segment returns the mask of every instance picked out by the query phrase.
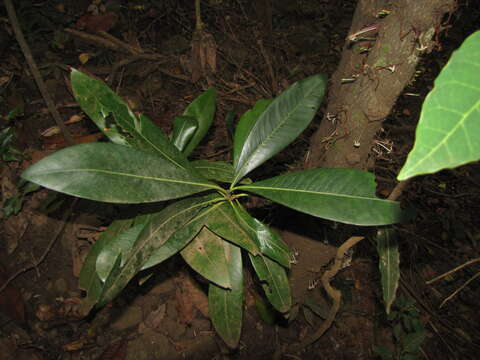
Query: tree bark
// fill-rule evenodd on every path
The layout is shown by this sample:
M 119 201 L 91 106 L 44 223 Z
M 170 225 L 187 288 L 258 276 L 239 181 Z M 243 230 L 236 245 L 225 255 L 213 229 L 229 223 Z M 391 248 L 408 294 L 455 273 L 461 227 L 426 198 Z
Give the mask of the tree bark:
M 408 0 L 399 0 L 393 3 L 385 0 L 360 0 L 355 11 L 349 37 L 373 24 L 378 29 L 360 34 L 357 38 L 372 37 L 371 41 L 350 41 L 347 37 L 339 67 L 331 79 L 327 109 L 320 126 L 311 139 L 309 157 L 306 164 L 307 168 L 321 167 L 354 168 L 364 169 L 368 167 L 367 162 L 375 135 L 381 128 L 383 120 L 388 116 L 397 98 L 412 79 L 421 56 L 431 52 L 438 44 L 438 35 L 444 28 L 442 21 L 444 15 L 455 10 L 456 0 L 432 0 L 428 1 Z M 383 9 L 391 12 L 383 18 L 378 17 Z
M 382 123 L 389 114 L 397 98 L 415 75 L 416 68 L 421 56 L 431 52 L 438 44 L 438 35 L 443 29 L 442 21 L 445 14 L 455 11 L 456 0 L 400 0 L 393 2 L 382 0 L 359 0 L 338 69 L 330 80 L 327 110 L 319 127 L 311 139 L 309 156 L 305 164 L 307 168 L 323 167 L 368 169 L 368 161 L 375 135 L 381 129 Z M 342 304 L 342 310 L 329 334 L 330 338 L 335 338 L 337 347 L 342 349 L 342 359 L 370 359 L 374 357 L 375 331 L 378 326 L 375 322 L 376 300 L 375 287 L 370 280 L 374 277 L 376 264 L 369 260 L 363 261 L 357 260 L 354 266 L 344 273 L 356 282 L 351 301 Z M 335 237 L 343 240 L 350 235 L 351 228 L 342 227 L 336 230 Z M 319 346 L 329 347 L 329 339 L 319 339 Z M 377 16 L 384 9 L 390 13 L 383 18 Z M 335 354 L 324 359 L 341 358 Z M 368 30 L 355 37 L 353 35 L 363 30 Z M 361 40 L 357 38 L 371 38 L 371 40 Z M 297 246 L 299 253 L 304 250 Z

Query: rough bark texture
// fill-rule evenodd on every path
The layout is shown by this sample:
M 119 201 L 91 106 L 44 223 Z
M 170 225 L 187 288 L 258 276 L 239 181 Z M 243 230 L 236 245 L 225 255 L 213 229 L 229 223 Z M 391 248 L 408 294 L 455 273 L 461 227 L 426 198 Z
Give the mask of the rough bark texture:
M 333 167 L 366 169 L 374 138 L 392 109 L 397 98 L 412 79 L 421 56 L 435 49 L 438 34 L 442 29 L 442 22 L 444 15 L 455 10 L 455 0 L 400 0 L 392 2 L 381 0 L 359 0 L 349 34 L 353 34 L 373 24 L 378 25 L 377 31 L 364 33 L 360 37 L 373 37 L 371 42 L 346 40 L 340 64 L 329 85 L 329 93 L 327 109 L 319 128 L 311 139 L 310 153 L 305 167 Z M 375 331 L 376 327 L 374 317 L 376 306 L 375 286 L 371 284 L 375 265 L 368 261 L 364 261 L 343 274 L 356 282 L 351 301 L 345 300 L 341 307 L 341 312 L 330 332 L 316 343 L 324 350 L 325 359 L 339 359 L 334 350 L 328 351 L 332 337 L 340 349 L 348 349 L 348 352 L 342 352 L 342 359 L 374 359 Z M 380 20 L 376 15 L 382 10 L 389 10 L 391 14 Z M 370 46 L 370 51 L 362 52 L 360 48 Z M 336 237 L 342 238 L 346 235 L 337 231 Z M 345 79 L 354 79 L 346 84 Z
M 372 24 L 378 24 L 378 35 L 373 31 L 364 33 L 358 37 L 375 37 L 372 41 L 346 41 L 339 67 L 331 80 L 328 107 L 321 124 L 311 141 L 310 152 L 306 167 L 367 168 L 367 161 L 375 135 L 380 129 L 383 121 L 389 114 L 398 96 L 413 77 L 418 63 L 421 56 L 432 51 L 436 45 L 436 37 L 442 29 L 442 20 L 444 15 L 455 10 L 456 0 L 432 0 L 428 1 L 408 0 L 400 0 L 393 2 L 382 0 L 359 0 L 349 34 L 353 34 Z M 390 14 L 381 20 L 377 16 L 381 10 L 390 10 Z M 370 46 L 370 50 L 362 52 L 362 48 Z M 353 81 L 345 84 L 346 79 Z

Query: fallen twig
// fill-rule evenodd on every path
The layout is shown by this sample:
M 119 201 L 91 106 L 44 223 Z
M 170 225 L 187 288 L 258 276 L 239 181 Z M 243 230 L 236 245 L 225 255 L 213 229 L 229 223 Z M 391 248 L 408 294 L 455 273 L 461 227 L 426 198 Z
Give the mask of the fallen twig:
M 315 332 L 315 333 L 305 339 L 299 344 L 293 345 L 290 350 L 294 352 L 300 351 L 320 338 L 332 325 L 339 310 L 341 302 L 341 292 L 337 289 L 333 288 L 330 283 L 331 279 L 336 275 L 341 268 L 344 256 L 346 252 L 364 238 L 363 236 L 352 236 L 340 246 L 337 251 L 334 263 L 331 268 L 324 273 L 321 279 L 323 285 L 327 293 L 333 301 L 333 303 L 325 321 L 322 324 Z
M 4 2 L 9 18 L 9 20 L 14 32 L 18 43 L 22 51 L 33 76 L 48 109 L 69 145 L 74 145 L 75 143 L 64 123 L 46 87 L 37 65 L 34 59 L 29 46 L 26 41 L 17 18 L 16 13 L 11 0 L 5 0 Z

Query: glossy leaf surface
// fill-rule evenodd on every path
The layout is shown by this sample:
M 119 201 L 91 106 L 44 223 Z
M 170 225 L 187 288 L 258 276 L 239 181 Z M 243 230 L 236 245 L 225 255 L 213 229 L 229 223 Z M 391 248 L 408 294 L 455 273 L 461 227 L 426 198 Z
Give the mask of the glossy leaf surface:
M 151 254 L 147 261 L 142 267 L 143 270 L 156 265 L 162 262 L 180 251 L 198 234 L 209 218 L 216 205 L 210 205 L 201 209 L 197 215 L 171 235 L 165 243 Z
M 395 301 L 398 285 L 400 278 L 400 270 L 399 266 L 400 258 L 398 244 L 394 228 L 384 228 L 378 230 L 376 238 L 377 246 L 377 250 L 379 257 L 379 268 L 381 276 L 381 282 L 382 286 L 383 298 L 387 314 L 389 314 L 393 303 Z
M 187 160 L 165 135 L 160 128 L 144 115 L 137 115 L 132 112 L 122 98 L 116 94 L 103 82 L 90 77 L 74 69 L 71 71 L 71 80 L 73 93 L 76 100 L 83 110 L 95 123 L 100 130 L 114 143 L 133 147 L 140 150 L 155 153 L 169 161 L 173 164 L 180 167 L 188 166 Z
M 282 313 L 288 312 L 290 310 L 292 303 L 290 287 L 287 275 L 285 268 L 280 265 L 276 262 L 264 256 L 253 256 L 249 254 L 250 259 L 257 275 L 262 283 L 265 294 L 267 298 L 276 310 Z
M 209 230 L 210 230 L 222 238 L 231 242 L 246 250 L 253 255 L 259 255 L 260 250 L 253 234 L 243 227 L 230 203 L 224 202 L 215 208 L 215 212 L 211 215 L 206 224 Z
M 214 327 L 217 332 L 229 347 L 236 348 L 240 338 L 243 316 L 243 304 L 244 294 L 243 271 L 241 251 L 239 247 L 225 242 L 225 256 L 227 260 L 229 274 L 231 281 L 231 289 L 225 289 L 212 283 L 209 286 L 208 298 L 209 300 L 209 313 Z
M 237 188 L 258 194 L 283 205 L 311 215 L 348 224 L 363 225 L 382 225 L 395 223 L 402 220 L 402 213 L 398 202 L 379 199 L 375 195 L 376 186 L 373 174 L 355 169 L 312 169 L 286 174 L 248 185 L 237 186 Z
M 133 221 L 131 218 L 126 220 L 116 220 L 102 233 L 89 252 L 81 270 L 79 280 L 79 288 L 87 292 L 87 296 L 82 303 L 82 313 L 88 313 L 100 298 L 104 284 L 97 273 L 96 266 L 98 256 L 107 245 L 120 234 L 129 229 Z
M 183 151 L 184 155 L 188 157 L 197 146 L 206 134 L 212 123 L 215 115 L 216 93 L 216 89 L 210 88 L 194 100 L 186 109 L 182 115 L 194 117 L 198 124 L 198 128 Z
M 289 144 L 306 128 L 313 118 L 322 101 L 326 86 L 326 78 L 322 75 L 315 75 L 294 84 L 277 97 L 260 116 L 251 129 L 251 130 L 243 144 L 242 148 L 235 165 L 235 175 L 234 184 L 255 168 L 263 163 L 282 150 Z
M 173 132 L 171 141 L 178 150 L 182 152 L 184 150 L 198 128 L 198 124 L 195 118 L 191 116 L 176 116 L 173 123 Z
M 466 39 L 459 49 L 453 53 L 451 58 L 435 80 L 434 87 L 427 96 L 423 104 L 419 122 L 416 131 L 415 144 L 398 176 L 399 181 L 418 175 L 432 173 L 447 168 L 453 168 L 480 159 L 480 143 L 479 139 L 480 127 L 480 30 Z
M 228 268 L 228 264 L 226 254 L 227 249 L 230 245 L 221 238 L 206 228 L 205 226 L 199 233 L 181 252 L 181 254 L 185 261 L 197 272 L 208 280 L 224 288 L 231 289 L 231 280 Z
M 119 264 L 122 266 L 126 256 L 132 248 L 139 235 L 143 228 L 142 224 L 131 227 L 124 231 L 109 241 L 108 245 L 104 247 L 97 257 L 96 266 L 96 271 L 102 282 L 105 282 L 110 273 L 117 258 L 120 256 L 123 261 Z
M 274 99 L 264 99 L 256 102 L 253 108 L 245 112 L 241 117 L 235 130 L 234 135 L 234 144 L 233 149 L 234 167 L 238 162 L 238 160 L 245 142 L 251 130 L 260 116 L 272 102 Z
M 251 235 L 251 237 L 255 239 L 260 248 L 261 253 L 273 260 L 277 261 L 281 265 L 287 268 L 290 268 L 290 251 L 288 247 L 277 233 L 269 227 L 249 214 L 244 209 L 237 205 L 236 212 L 239 222 Z
M 144 226 L 135 243 L 128 255 L 123 261 L 117 257 L 117 261 L 105 283 L 101 298 L 99 301 L 99 306 L 103 305 L 112 300 L 142 268 L 152 254 L 166 242 L 175 232 L 186 224 L 204 207 L 208 205 L 212 198 L 212 194 L 206 197 L 193 197 L 184 199 L 173 203 L 151 217 L 150 221 Z
M 195 172 L 174 165 L 170 162 L 157 156 L 128 147 L 109 143 L 90 143 L 69 147 L 59 151 L 33 165 L 22 174 L 23 178 L 51 189 L 71 195 L 94 200 L 116 203 L 139 203 L 154 202 L 177 198 L 219 187 L 210 183 Z

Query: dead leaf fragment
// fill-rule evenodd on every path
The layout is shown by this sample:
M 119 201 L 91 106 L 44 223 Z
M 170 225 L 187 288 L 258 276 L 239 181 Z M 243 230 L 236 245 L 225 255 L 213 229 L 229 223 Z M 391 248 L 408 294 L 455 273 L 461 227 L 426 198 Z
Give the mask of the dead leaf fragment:
M 200 78 L 204 77 L 210 73 L 216 73 L 216 53 L 217 47 L 213 35 L 201 29 L 197 29 L 194 33 L 192 41 L 191 61 L 192 79 L 193 82 L 197 82 Z
M 156 330 L 160 329 L 166 312 L 166 304 L 161 304 L 157 309 L 149 313 L 144 321 L 141 325 L 142 328 L 142 324 L 143 325 L 148 328 Z

